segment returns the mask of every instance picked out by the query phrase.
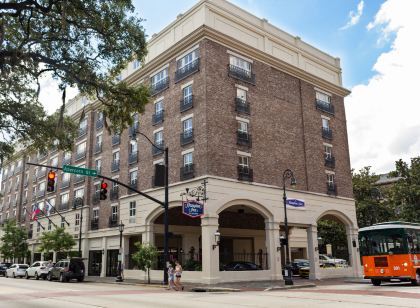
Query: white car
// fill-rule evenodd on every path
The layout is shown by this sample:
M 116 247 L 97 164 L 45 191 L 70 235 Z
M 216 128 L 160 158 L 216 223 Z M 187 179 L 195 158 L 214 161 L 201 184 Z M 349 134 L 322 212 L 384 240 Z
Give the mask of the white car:
M 320 254 L 319 257 L 320 263 L 323 265 L 328 266 L 347 265 L 347 261 L 343 259 L 333 258 L 323 254 Z
M 49 264 L 49 262 L 45 261 L 38 261 L 34 263 L 26 270 L 26 273 L 25 278 L 28 279 L 33 276 L 37 281 L 39 278 L 43 278 L 45 280 L 47 276 L 50 269 Z
M 18 277 L 22 278 L 23 277 L 26 275 L 26 270 L 27 270 L 29 266 L 26 264 L 12 264 L 11 267 L 6 270 L 5 278 L 11 277 L 15 278 Z

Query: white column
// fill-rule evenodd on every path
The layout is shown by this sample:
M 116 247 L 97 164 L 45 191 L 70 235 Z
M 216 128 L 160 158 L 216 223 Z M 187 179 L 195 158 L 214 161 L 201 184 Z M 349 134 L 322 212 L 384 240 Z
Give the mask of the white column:
M 211 284 L 219 282 L 219 246 L 215 246 L 213 250 L 213 245 L 215 245 L 215 233 L 218 229 L 218 217 L 212 217 L 206 216 L 201 218 L 202 244 L 202 282 L 204 283 Z
M 55 263 L 57 262 L 56 258 L 57 260 L 57 252 L 54 251 L 53 254 L 53 261 L 52 259 L 53 263 Z
M 44 252 L 42 252 L 41 255 L 41 261 L 44 261 Z
M 104 236 L 102 239 L 102 246 L 103 252 L 102 257 L 101 270 L 100 277 L 106 277 L 106 269 L 107 263 L 106 265 L 107 257 L 107 237 Z
M 359 253 L 358 236 L 358 230 L 354 228 L 347 226 L 346 227 L 346 232 L 348 247 L 350 267 L 351 266 L 353 270 L 353 276 L 356 277 L 361 277 L 363 276 L 362 269 L 360 261 Z
M 36 245 L 32 244 L 31 255 L 31 265 L 34 261 L 34 258 L 35 246 Z
M 145 228 L 146 231 L 143 233 L 142 234 L 142 244 L 149 243 L 150 245 L 154 245 L 154 224 L 148 224 L 150 225 L 146 225 Z
M 128 267 L 128 263 L 129 245 L 129 236 L 124 236 L 124 234 L 123 233 L 122 242 L 122 267 L 123 269 L 127 269 Z
M 307 228 L 308 250 L 308 254 L 310 266 L 310 271 L 309 278 L 312 279 L 320 279 L 320 271 L 319 258 L 318 243 L 318 239 L 317 226 L 316 225 L 312 225 Z
M 266 241 L 266 245 L 268 256 L 268 263 L 269 269 L 271 273 L 270 280 L 283 280 L 282 271 L 281 260 L 280 237 L 280 222 L 265 221 Z

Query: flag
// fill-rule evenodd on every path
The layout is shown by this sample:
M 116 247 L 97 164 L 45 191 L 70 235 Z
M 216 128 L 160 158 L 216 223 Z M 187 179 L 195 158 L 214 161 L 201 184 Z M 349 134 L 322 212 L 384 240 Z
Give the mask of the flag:
M 38 217 L 37 217 L 40 212 L 41 212 L 39 208 L 38 209 L 38 205 L 34 205 L 32 209 L 31 220 L 36 220 L 34 221 L 38 220 Z
M 49 201 L 47 200 L 45 201 L 44 212 L 46 216 L 50 216 L 51 210 L 53 207 Z

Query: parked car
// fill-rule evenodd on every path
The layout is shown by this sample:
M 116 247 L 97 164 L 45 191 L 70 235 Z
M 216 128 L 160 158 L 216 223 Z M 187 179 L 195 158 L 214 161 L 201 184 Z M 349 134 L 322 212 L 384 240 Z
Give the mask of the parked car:
M 3 262 L 5 263 L 0 263 L 0 276 L 5 276 L 6 272 L 6 270 L 13 264 L 11 263 Z
M 24 277 L 26 273 L 26 268 L 27 270 L 29 266 L 26 264 L 12 264 L 6 271 L 6 278 L 10 277 L 17 278 L 15 277 L 20 277 L 20 278 Z
M 252 262 L 240 261 L 234 261 L 227 264 L 222 267 L 222 270 L 227 271 L 246 271 L 259 270 L 263 269 L 258 265 Z
M 303 259 L 295 259 L 292 263 L 292 273 L 293 275 L 297 275 L 301 274 L 299 272 L 300 268 L 305 267 L 309 267 L 309 260 Z
M 61 282 L 67 282 L 72 279 L 77 279 L 77 281 L 81 282 L 84 280 L 85 272 L 85 266 L 82 258 L 72 258 L 58 261 L 50 270 L 46 278 L 50 281 L 57 279 Z
M 50 269 L 49 264 L 49 262 L 45 261 L 38 261 L 34 263 L 26 270 L 26 273 L 25 278 L 28 279 L 33 276 L 37 281 L 40 278 L 46 279 Z
M 301 267 L 299 270 L 299 276 L 302 278 L 309 278 L 310 268 L 309 266 L 305 267 Z
M 320 254 L 319 256 L 320 262 L 321 264 L 325 264 L 326 266 L 324 267 L 328 267 L 328 265 L 334 265 L 332 266 L 341 265 L 347 265 L 347 261 L 343 259 L 333 258 L 323 254 Z

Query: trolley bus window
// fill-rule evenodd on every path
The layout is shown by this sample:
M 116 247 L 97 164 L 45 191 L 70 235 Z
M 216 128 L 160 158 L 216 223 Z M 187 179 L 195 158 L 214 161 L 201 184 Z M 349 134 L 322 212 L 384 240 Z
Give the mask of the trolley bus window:
M 373 231 L 368 231 L 360 233 L 360 247 L 362 256 L 374 255 L 378 255 L 401 254 L 408 253 L 408 247 L 407 243 L 406 238 L 402 229 L 391 229 L 387 230 L 381 230 L 381 232 Z

